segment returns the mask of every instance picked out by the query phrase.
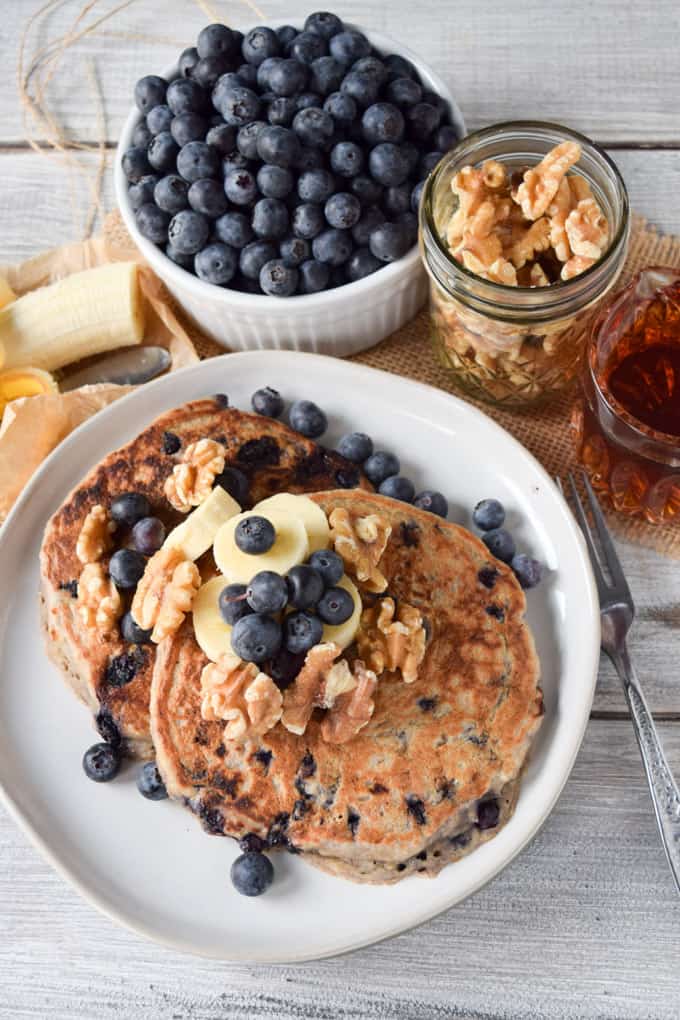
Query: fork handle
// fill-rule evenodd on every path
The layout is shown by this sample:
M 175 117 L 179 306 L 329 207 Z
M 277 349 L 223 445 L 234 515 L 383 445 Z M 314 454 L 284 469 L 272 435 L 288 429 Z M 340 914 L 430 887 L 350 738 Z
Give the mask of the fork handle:
M 623 683 L 625 693 L 633 721 L 635 733 L 640 749 L 659 828 L 670 867 L 677 887 L 680 892 L 680 791 L 667 762 L 659 739 L 656 727 L 643 695 L 634 667 L 630 659 L 626 642 L 619 651 L 609 654 Z

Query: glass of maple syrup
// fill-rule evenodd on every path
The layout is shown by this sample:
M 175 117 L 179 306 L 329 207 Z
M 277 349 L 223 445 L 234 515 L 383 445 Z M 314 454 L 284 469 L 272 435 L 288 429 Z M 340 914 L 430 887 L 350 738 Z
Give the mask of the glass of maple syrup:
M 658 267 L 644 269 L 601 311 L 591 327 L 582 372 L 582 397 L 574 406 L 572 421 L 579 456 L 598 492 L 620 512 L 641 517 L 654 524 L 680 523 L 680 270 Z

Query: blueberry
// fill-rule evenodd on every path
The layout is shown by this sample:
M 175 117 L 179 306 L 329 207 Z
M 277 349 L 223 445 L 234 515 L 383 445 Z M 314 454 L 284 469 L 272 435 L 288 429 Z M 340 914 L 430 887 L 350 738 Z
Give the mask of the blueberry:
M 419 165 L 419 177 L 424 180 L 432 171 L 440 161 L 445 153 L 437 150 L 426 153 L 421 159 Z
M 217 81 L 227 70 L 227 61 L 218 56 L 201 58 L 194 67 L 191 76 L 201 87 L 209 91 L 213 88 Z
M 287 297 L 294 294 L 298 285 L 298 272 L 296 268 L 286 265 L 283 259 L 275 259 L 267 262 L 261 269 L 259 279 L 260 286 L 265 294 L 277 297 Z
M 368 107 L 363 114 L 361 123 L 364 137 L 369 144 L 374 145 L 383 142 L 399 142 L 404 134 L 404 118 L 398 108 L 391 103 L 379 102 Z
M 225 214 L 228 208 L 228 202 L 222 185 L 216 180 L 211 178 L 197 180 L 191 184 L 188 193 L 188 200 L 192 209 L 211 219 L 216 219 Z
M 286 97 L 291 97 L 302 91 L 307 83 L 308 75 L 308 68 L 297 59 L 284 59 L 277 63 L 271 70 L 269 74 L 269 87 L 277 96 Z
M 304 564 L 292 567 L 288 572 L 286 581 L 287 587 L 288 603 L 297 610 L 306 610 L 315 606 L 323 594 L 325 585 L 322 576 L 312 565 Z
M 409 183 L 405 183 L 395 187 L 388 187 L 385 191 L 383 201 L 385 210 L 389 216 L 396 217 L 405 212 L 409 211 L 411 207 L 411 187 Z
M 281 575 L 271 571 L 260 571 L 251 580 L 247 588 L 247 601 L 252 610 L 257 613 L 274 614 L 281 612 L 288 603 L 288 589 L 286 581 Z
M 412 239 L 410 233 L 403 223 L 396 222 L 386 222 L 379 226 L 369 235 L 369 247 L 372 254 L 383 262 L 392 262 L 404 256 L 412 246 Z
M 412 106 L 420 102 L 422 98 L 422 88 L 416 81 L 408 77 L 400 77 L 391 80 L 385 90 L 385 94 L 388 100 L 400 107 L 405 107 Z
M 320 36 L 324 39 L 328 41 L 334 36 L 343 31 L 343 24 L 339 17 L 332 13 L 326 12 L 317 12 L 308 16 L 305 21 L 304 26 L 305 32 L 311 32 Z
M 412 503 L 415 496 L 415 488 L 412 482 L 403 476 L 395 475 L 387 478 L 379 485 L 378 492 L 385 496 L 408 503 Z
M 177 175 L 168 175 L 159 179 L 154 189 L 154 201 L 159 208 L 172 215 L 188 207 L 188 183 Z
M 426 102 L 421 102 L 408 107 L 405 112 L 405 118 L 409 135 L 415 142 L 422 142 L 432 134 L 438 126 L 441 119 L 441 113 L 437 108 Z
M 174 119 L 174 114 L 167 105 L 163 104 L 154 108 L 147 114 L 146 123 L 152 135 L 154 136 L 162 132 L 170 132 L 172 122 Z
M 256 78 L 258 89 L 261 94 L 267 92 L 270 88 L 269 76 L 274 67 L 283 61 L 283 57 L 277 56 L 267 58 L 256 67 Z
M 283 238 L 287 233 L 290 225 L 288 209 L 281 200 L 274 198 L 262 198 L 255 204 L 251 221 L 254 232 L 260 238 L 275 240 Z
M 291 97 L 277 97 L 267 106 L 267 118 L 270 124 L 277 126 L 291 127 L 290 126 L 297 111 L 297 105 L 295 99 Z
M 188 111 L 184 113 L 174 117 L 171 123 L 170 132 L 180 148 L 192 141 L 203 140 L 207 131 L 207 123 L 204 117 L 192 111 Z
M 271 885 L 274 877 L 274 870 L 269 858 L 259 853 L 248 853 L 240 856 L 232 863 L 230 874 L 232 883 L 237 892 L 248 897 L 258 896 L 265 892 Z
M 276 32 L 277 36 L 284 51 L 293 41 L 299 33 L 298 29 L 290 25 L 285 25 L 277 27 Z
M 244 63 L 238 67 L 235 77 L 239 80 L 233 83 L 243 85 L 256 91 L 257 81 L 257 68 L 255 65 Z
M 310 240 L 319 235 L 326 225 L 325 219 L 322 208 L 318 205 L 308 202 L 303 202 L 294 208 L 291 227 L 294 235 L 299 238 Z
M 330 164 L 333 171 L 343 177 L 354 177 L 362 170 L 364 163 L 364 154 L 361 148 L 355 142 L 347 141 L 343 141 L 336 144 L 332 149 L 330 155 Z
M 242 552 L 254 555 L 264 554 L 274 545 L 276 538 L 276 532 L 274 527 L 268 519 L 259 515 L 252 514 L 240 521 L 235 530 L 234 536 L 236 545 Z
M 508 563 L 512 560 L 515 554 L 515 544 L 511 534 L 505 529 L 500 527 L 485 532 L 482 536 L 482 540 L 492 554 L 497 558 Z
M 337 61 L 334 57 L 326 55 L 320 57 L 312 62 L 311 67 L 310 87 L 322 96 L 327 96 L 331 93 L 335 93 L 339 89 L 346 72 L 345 66 Z
M 190 47 L 183 50 L 179 58 L 179 72 L 182 77 L 190 77 L 193 70 L 200 58 L 196 47 Z
M 192 254 L 182 253 L 178 251 L 171 245 L 167 244 L 164 250 L 168 258 L 178 265 L 185 269 L 193 271 L 194 265 L 194 257 Z
M 245 474 L 237 468 L 231 466 L 227 466 L 220 475 L 216 476 L 215 483 L 227 492 L 242 506 L 249 501 L 249 483 Z
M 124 641 L 131 644 L 146 644 L 150 642 L 151 638 L 151 629 L 145 630 L 138 625 L 130 612 L 126 612 L 121 619 L 119 626 L 121 635 Z
M 475 507 L 472 516 L 474 525 L 481 530 L 486 531 L 501 528 L 505 521 L 505 510 L 501 502 L 496 499 L 482 499 Z
M 498 823 L 500 814 L 500 807 L 497 798 L 485 800 L 480 802 L 477 809 L 478 816 L 477 825 L 480 830 L 484 830 L 496 827 Z
M 352 237 L 356 244 L 360 246 L 367 246 L 371 235 L 375 229 L 385 223 L 386 216 L 381 209 L 375 205 L 370 205 L 365 208 L 360 218 L 352 229 Z
M 257 147 L 258 155 L 262 162 L 277 165 L 287 168 L 294 165 L 300 151 L 300 143 L 296 135 L 291 129 L 268 124 L 258 135 Z
M 210 232 L 209 222 L 207 218 L 192 210 L 183 210 L 174 215 L 168 227 L 168 236 L 171 243 L 176 250 L 185 254 L 196 254 L 207 242 Z
M 166 530 L 162 521 L 158 518 L 153 516 L 143 518 L 136 522 L 132 530 L 132 541 L 134 549 L 146 556 L 151 556 L 161 548 L 166 536 Z
M 250 161 L 236 149 L 222 159 L 221 163 L 222 171 L 222 178 L 226 177 L 229 173 L 235 170 L 246 170 L 250 171 L 252 166 L 252 161 Z
M 413 212 L 409 210 L 398 214 L 397 221 L 402 228 L 409 247 L 413 246 L 416 242 L 418 237 L 418 216 Z
M 400 470 L 400 463 L 398 458 L 394 454 L 383 451 L 376 451 L 364 462 L 363 467 L 364 473 L 371 483 L 377 487 L 387 478 L 391 476 L 398 475 Z
M 260 663 L 275 656 L 278 652 L 282 643 L 282 633 L 280 624 L 269 615 L 254 613 L 243 617 L 234 624 L 231 634 L 231 642 L 233 650 L 246 662 Z
M 409 167 L 407 159 L 401 148 L 393 143 L 385 142 L 377 145 L 372 149 L 369 155 L 369 170 L 374 179 L 384 186 L 397 186 L 404 183 L 409 173 Z
M 244 169 L 240 170 L 231 170 L 225 175 L 224 182 L 224 191 L 228 200 L 237 205 L 249 205 L 258 195 L 257 183 L 252 173 L 247 170 Z
M 207 96 L 203 88 L 196 82 L 188 78 L 177 78 L 168 85 L 166 98 L 167 104 L 176 116 L 188 112 L 203 112 L 207 106 Z
M 417 72 L 413 64 L 405 58 L 397 54 L 391 54 L 382 59 L 388 69 L 388 76 L 389 80 L 399 77 L 404 77 L 411 78 L 417 81 L 418 77 Z
M 425 184 L 425 180 L 420 180 L 414 187 L 411 193 L 410 203 L 412 211 L 416 214 L 419 212 L 420 203 Z
M 314 259 L 310 259 L 302 263 L 299 269 L 299 291 L 303 294 L 307 294 L 318 293 L 324 290 L 328 286 L 330 275 L 330 270 L 328 266 Z
M 153 202 L 153 196 L 154 188 L 158 180 L 157 176 L 150 174 L 144 176 L 136 183 L 130 186 L 128 193 L 128 197 L 132 208 L 135 212 L 144 204 Z
M 243 126 L 249 122 L 257 119 L 261 109 L 261 102 L 259 97 L 252 89 L 242 85 L 224 85 L 221 77 L 213 90 L 212 101 L 214 106 L 222 116 L 227 124 L 238 126 Z
M 347 277 L 349 282 L 355 282 L 364 278 L 375 272 L 382 267 L 383 263 L 372 254 L 368 248 L 363 247 L 356 250 L 350 258 L 347 264 Z
M 262 25 L 252 29 L 246 34 L 241 47 L 244 60 L 248 63 L 256 66 L 262 63 L 266 58 L 279 55 L 281 48 L 281 44 L 275 32 L 269 28 Z
M 321 96 L 316 93 L 308 92 L 300 93 L 296 98 L 296 107 L 298 111 L 310 108 L 322 109 L 323 100 Z
M 279 166 L 263 164 L 257 174 L 257 185 L 262 195 L 268 198 L 282 199 L 291 193 L 294 187 L 294 177 L 290 170 Z
M 358 117 L 358 106 L 354 99 L 349 95 L 340 91 L 336 91 L 328 95 L 324 102 L 323 109 L 332 116 L 335 122 L 343 125 L 352 123 Z
M 442 152 L 446 152 L 455 147 L 459 139 L 459 134 L 456 128 L 448 124 L 439 127 L 434 137 L 435 147 Z
M 340 440 L 337 447 L 338 453 L 353 463 L 360 464 L 364 462 L 373 452 L 373 442 L 369 436 L 364 433 L 356 432 L 344 435 Z
M 232 152 L 236 144 L 236 129 L 234 125 L 223 124 L 212 127 L 208 132 L 205 138 L 206 143 L 210 145 L 214 148 L 222 155 L 227 155 Z
M 335 129 L 334 121 L 330 114 L 315 106 L 300 110 L 296 115 L 291 126 L 303 144 L 311 146 L 322 147 L 326 145 L 333 136 Z
M 279 418 L 283 411 L 284 407 L 284 402 L 279 392 L 271 387 L 265 387 L 256 391 L 251 398 L 251 404 L 254 411 L 260 415 L 272 418 Z
M 327 430 L 328 422 L 325 414 L 314 402 L 307 400 L 298 400 L 291 405 L 289 416 L 290 425 L 296 431 L 309 438 L 318 438 Z
M 145 557 L 141 553 L 131 549 L 120 549 L 111 556 L 109 563 L 109 573 L 116 586 L 122 589 L 131 589 L 136 587 L 144 572 L 146 565 Z
M 417 495 L 413 501 L 415 506 L 419 508 L 430 512 L 443 518 L 446 518 L 448 514 L 448 503 L 445 497 L 439 491 L 425 490 Z
M 224 286 L 230 282 L 236 273 L 238 262 L 238 254 L 236 250 L 221 242 L 215 242 L 208 245 L 196 254 L 194 261 L 195 274 L 203 281 L 218 286 Z
M 353 247 L 351 235 L 347 231 L 329 228 L 313 239 L 312 246 L 314 258 L 336 268 L 346 262 L 351 256 Z
M 339 625 L 347 621 L 352 615 L 354 611 L 354 599 L 344 588 L 336 587 L 328 587 L 317 604 L 317 614 L 323 622 L 333 626 Z
M 119 728 L 110 711 L 105 708 L 101 708 L 95 716 L 95 726 L 98 732 L 105 742 L 115 748 L 120 748 L 121 742 L 121 736 Z
M 409 175 L 414 174 L 419 163 L 421 155 L 420 149 L 410 141 L 403 141 L 400 146 L 402 154 L 406 161 L 408 168 Z
M 380 88 L 385 83 L 390 72 L 381 59 L 375 56 L 369 55 L 358 60 L 353 64 L 351 69 L 374 79 Z
M 218 600 L 218 608 L 221 616 L 225 623 L 232 626 L 240 619 L 254 612 L 246 599 L 247 586 L 243 584 L 229 584 L 221 591 Z
M 337 585 L 344 573 L 344 563 L 341 557 L 337 553 L 332 550 L 317 550 L 309 557 L 309 564 L 317 573 L 321 575 L 323 581 L 326 586 L 332 586 Z
M 316 34 L 303 31 L 294 39 L 290 47 L 290 55 L 300 62 L 305 65 L 310 66 L 317 60 L 328 53 L 328 47 L 326 41 L 320 36 Z
M 241 252 L 239 262 L 240 270 L 244 277 L 250 280 L 258 281 L 258 293 L 259 291 L 259 278 L 262 267 L 271 260 L 277 258 L 278 254 L 276 246 L 268 241 L 254 241 L 245 245 Z
M 181 148 L 177 156 L 177 169 L 184 179 L 191 182 L 204 178 L 216 177 L 220 169 L 220 162 L 219 155 L 213 147 L 204 142 L 198 141 L 191 141 Z
M 370 42 L 362 33 L 351 30 L 346 30 L 333 35 L 329 43 L 330 52 L 338 61 L 346 65 L 351 65 L 360 59 L 369 55 L 371 50 Z
M 518 553 L 512 557 L 511 566 L 522 588 L 526 590 L 530 589 L 536 586 L 540 583 L 542 576 L 542 565 L 539 561 L 532 557 L 522 553 Z
M 121 761 L 120 750 L 108 743 L 96 743 L 85 752 L 82 764 L 87 777 L 96 782 L 106 782 L 112 780 L 119 772 Z
M 302 201 L 322 204 L 334 193 L 336 186 L 335 179 L 331 173 L 323 169 L 314 169 L 303 172 L 300 176 L 297 183 L 297 194 Z
M 114 521 L 127 527 L 131 527 L 143 518 L 152 516 L 151 506 L 147 498 L 143 494 L 134 492 L 126 492 L 116 497 L 110 505 L 109 512 L 111 517 Z
M 137 788 L 142 795 L 147 799 L 155 801 L 167 799 L 168 795 L 165 785 L 160 775 L 157 765 L 155 761 L 147 761 L 143 765 L 139 773 L 137 781 Z
M 148 113 L 153 108 L 165 102 L 167 86 L 165 79 L 155 75 L 148 75 L 139 80 L 135 85 L 134 94 L 136 104 L 139 110 L 144 114 Z
M 305 653 L 292 653 L 284 646 L 279 651 L 275 657 L 264 665 L 264 670 L 272 679 L 280 690 L 284 690 L 292 683 L 299 673 L 305 660 Z
M 200 58 L 220 57 L 226 59 L 233 59 L 238 52 L 237 34 L 224 24 L 214 23 L 203 28 L 197 37 L 197 50 Z
M 341 92 L 345 93 L 355 100 L 358 106 L 365 108 L 369 107 L 377 101 L 379 92 L 379 86 L 376 80 L 372 77 L 361 72 L 352 70 L 344 77 L 340 87 Z
M 361 205 L 358 198 L 350 193 L 342 192 L 337 192 L 326 201 L 324 208 L 325 217 L 330 226 L 339 229 L 350 229 L 356 224 L 361 215 Z
M 310 260 L 311 256 L 311 246 L 309 241 L 293 236 L 284 239 L 280 245 L 280 253 L 283 263 L 288 267 L 297 269 L 306 261 Z
M 314 169 L 323 169 L 325 166 L 325 156 L 323 150 L 310 146 L 301 146 L 294 167 L 302 173 Z
M 128 181 L 134 184 L 150 173 L 151 168 L 147 155 L 146 149 L 139 147 L 133 146 L 127 149 L 122 158 L 122 167 Z
M 318 617 L 302 611 L 297 611 L 286 616 L 284 620 L 284 640 L 286 650 L 294 654 L 303 654 L 320 642 L 323 634 L 323 624 Z
M 179 148 L 169 131 L 164 131 L 154 136 L 148 147 L 147 154 L 150 165 L 156 170 L 163 173 L 175 172 Z

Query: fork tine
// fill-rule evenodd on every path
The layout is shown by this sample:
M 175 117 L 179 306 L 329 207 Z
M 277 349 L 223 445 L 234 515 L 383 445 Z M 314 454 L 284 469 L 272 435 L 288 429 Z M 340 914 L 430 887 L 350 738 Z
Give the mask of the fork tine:
M 613 582 L 619 590 L 619 594 L 624 594 L 630 596 L 628 585 L 617 553 L 603 514 L 596 496 L 586 472 L 582 471 L 582 479 L 588 498 L 592 515 L 596 526 L 602 550 Z
M 585 512 L 581 498 L 577 490 L 573 474 L 569 472 L 568 477 L 574 505 L 575 514 L 586 542 L 601 602 L 607 593 L 607 586 L 589 524 Z

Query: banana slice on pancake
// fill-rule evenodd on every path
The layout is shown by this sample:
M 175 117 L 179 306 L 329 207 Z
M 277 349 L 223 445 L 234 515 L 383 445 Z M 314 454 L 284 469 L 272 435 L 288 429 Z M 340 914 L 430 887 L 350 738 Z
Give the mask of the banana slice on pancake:
M 253 512 L 267 516 L 270 510 L 289 513 L 301 521 L 307 533 L 309 542 L 309 553 L 322 549 L 328 548 L 330 541 L 330 530 L 326 514 L 320 506 L 304 495 L 285 493 L 279 493 L 265 499 L 255 506 Z
M 215 561 L 219 569 L 230 582 L 248 584 L 255 574 L 265 570 L 284 575 L 294 566 L 305 561 L 309 553 L 309 542 L 306 530 L 301 520 L 287 512 L 268 509 L 266 513 L 251 511 L 237 515 L 222 525 L 215 538 L 213 550 Z M 235 530 L 241 521 L 252 516 L 264 516 L 273 524 L 276 535 L 274 543 L 266 553 L 256 554 L 247 553 L 238 548 L 235 539 Z
M 362 609 L 361 597 L 353 581 L 344 574 L 338 583 L 338 587 L 345 589 L 351 596 L 354 602 L 354 611 L 347 621 L 338 625 L 324 625 L 321 642 L 337 644 L 342 651 L 351 644 L 355 637 L 359 627 Z
M 196 595 L 192 608 L 194 633 L 199 646 L 211 661 L 217 661 L 221 655 L 234 652 L 231 645 L 231 635 L 232 627 L 224 621 L 219 610 L 218 601 L 221 592 L 226 585 L 225 577 L 217 576 L 203 584 Z
M 217 486 L 197 509 L 196 509 L 168 535 L 164 544 L 170 547 L 181 548 L 188 559 L 196 560 L 209 549 L 222 525 L 231 518 L 241 513 L 241 507 L 225 490 Z

